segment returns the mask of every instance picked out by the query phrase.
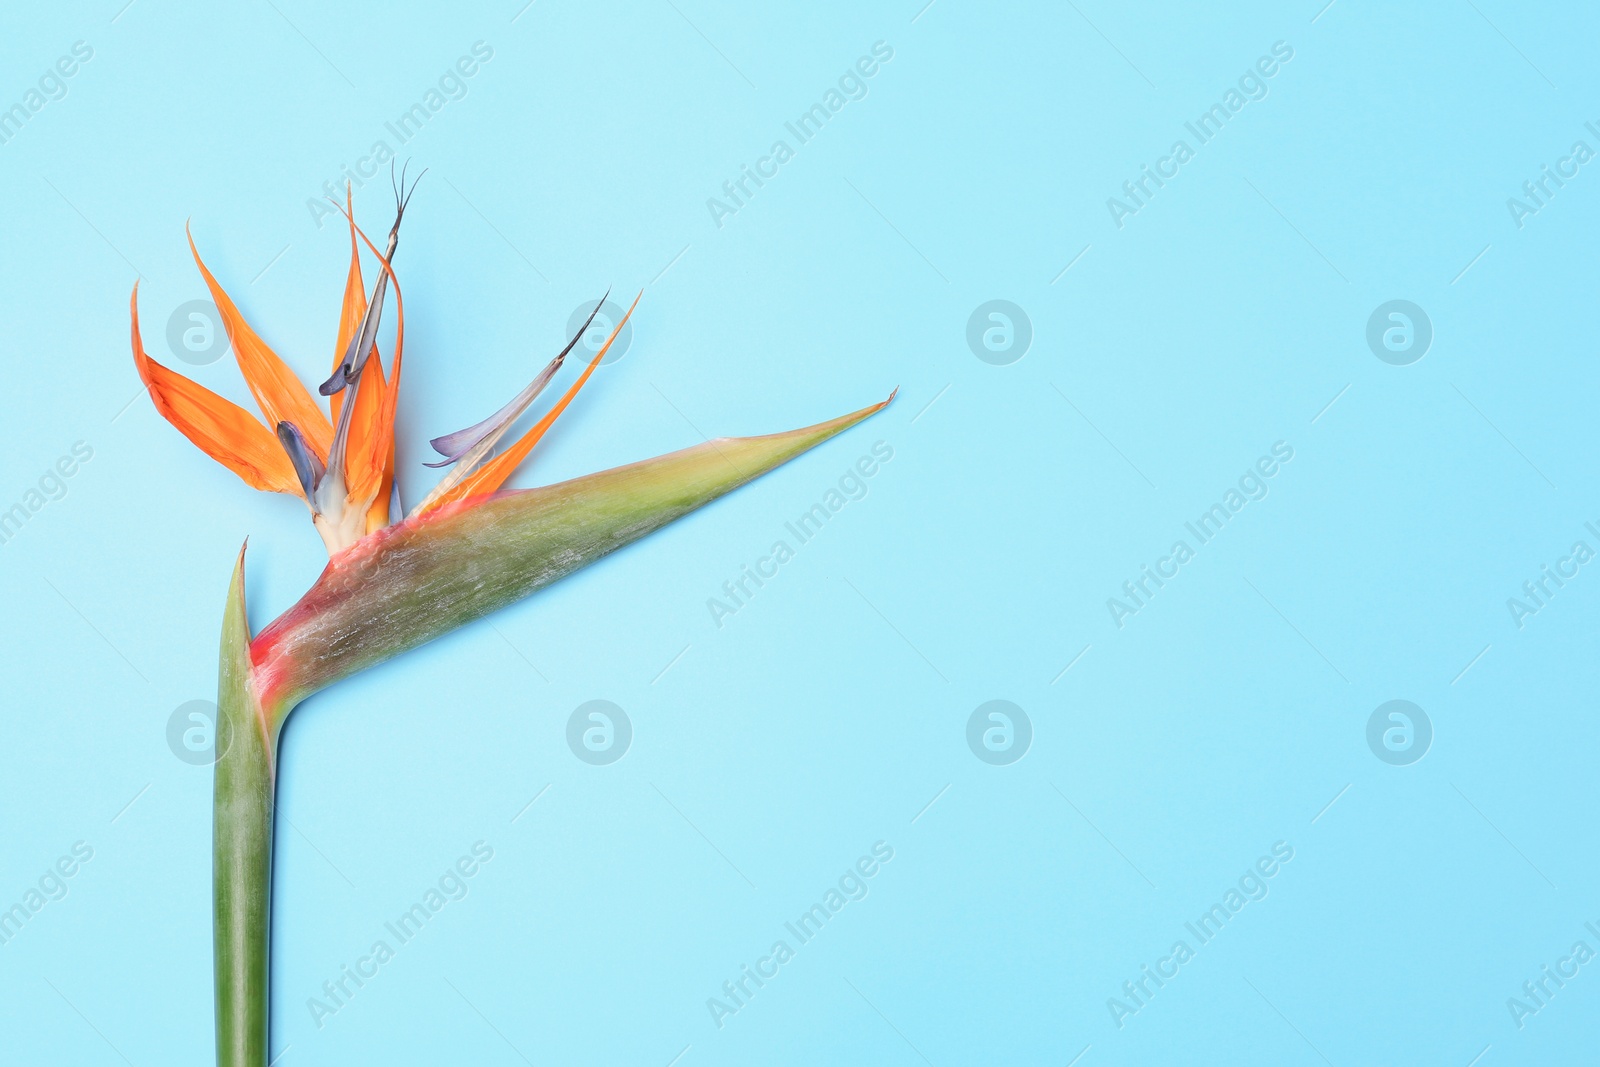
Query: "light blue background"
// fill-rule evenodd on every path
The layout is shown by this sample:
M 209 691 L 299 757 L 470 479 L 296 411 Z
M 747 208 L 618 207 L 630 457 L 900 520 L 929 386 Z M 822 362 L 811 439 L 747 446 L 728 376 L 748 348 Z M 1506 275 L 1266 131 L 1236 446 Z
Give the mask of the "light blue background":
M 204 291 L 183 244 L 186 218 L 212 267 L 268 341 L 312 382 L 329 364 L 347 243 L 306 206 L 478 40 L 493 57 L 400 153 L 427 167 L 397 260 L 410 311 L 400 450 L 408 499 L 426 491 L 425 440 L 492 411 L 555 350 L 571 309 L 606 286 L 644 294 L 630 351 L 602 371 L 517 480 L 538 485 L 725 435 L 789 429 L 902 392 L 890 410 L 765 479 L 514 608 L 308 701 L 285 734 L 277 853 L 273 1048 L 285 1066 L 346 1063 L 993 1063 L 1552 1064 L 1593 1055 L 1600 961 L 1517 1028 L 1505 1003 L 1600 921 L 1594 804 L 1597 575 L 1585 569 L 1519 630 L 1505 603 L 1599 521 L 1594 374 L 1600 176 L 1593 162 L 1519 229 L 1505 203 L 1600 120 L 1592 9 L 1488 0 L 1266 4 L 732 4 L 709 1 L 330 6 L 290 0 L 212 6 L 114 1 L 8 10 L 0 38 L 0 107 L 82 39 L 94 56 L 0 151 L 0 507 L 10 507 L 79 439 L 95 457 L 0 550 L 5 711 L 0 717 L 0 908 L 80 839 L 95 856 L 0 953 L 0 1042 L 6 1063 L 211 1063 L 210 771 L 174 759 L 164 730 L 175 707 L 213 694 L 219 615 L 232 558 L 248 534 L 251 621 L 260 628 L 316 578 L 323 552 L 298 501 L 252 494 L 163 423 L 140 392 L 128 350 L 126 298 L 137 275 L 150 353 L 234 398 L 247 397 L 231 359 L 193 369 L 169 357 L 166 316 Z M 495 859 L 320 1030 L 306 1004 L 479 839 Z M 1279 440 L 1295 458 L 1121 630 L 1105 604 Z M 880 439 L 895 458 L 735 616 L 715 626 L 706 603 Z M 895 858 L 722 1029 L 705 1005 L 878 840 Z M 1105 204 L 1279 40 L 1294 59 L 1122 229 Z M 878 40 L 895 51 L 868 86 L 720 229 L 705 205 Z M 1294 860 L 1120 1030 L 1106 1005 L 1279 840 Z M 591 698 L 623 706 L 636 734 L 622 761 L 594 768 L 567 749 L 566 718 Z M 1391 367 L 1366 347 L 1367 316 L 1396 297 L 1424 307 L 1436 336 L 1419 363 Z M 1391 767 L 1367 748 L 1368 715 L 1396 697 L 1425 708 L 1436 736 L 1421 762 Z M 1035 734 L 1021 762 L 990 767 L 966 747 L 967 716 L 991 698 L 1022 706 Z M 1035 337 L 1021 361 L 993 367 L 966 347 L 967 316 L 996 297 L 1024 307 Z M 386 179 L 357 194 L 359 218 L 380 233 L 391 210 Z

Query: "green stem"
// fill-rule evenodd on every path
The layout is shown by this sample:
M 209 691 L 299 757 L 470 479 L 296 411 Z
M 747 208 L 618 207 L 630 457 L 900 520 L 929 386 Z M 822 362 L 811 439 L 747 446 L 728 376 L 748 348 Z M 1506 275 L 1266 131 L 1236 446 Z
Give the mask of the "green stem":
M 218 1067 L 268 1067 L 271 860 L 275 774 L 274 734 L 254 692 L 249 655 L 250 636 L 244 608 L 242 551 L 229 592 L 221 645 L 216 743 L 222 753 L 214 768 L 214 962 Z

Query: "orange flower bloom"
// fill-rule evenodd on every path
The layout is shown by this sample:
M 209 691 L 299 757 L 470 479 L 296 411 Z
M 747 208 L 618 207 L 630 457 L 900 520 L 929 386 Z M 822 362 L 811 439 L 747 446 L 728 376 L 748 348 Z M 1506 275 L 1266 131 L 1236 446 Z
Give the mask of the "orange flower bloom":
M 140 338 L 136 283 L 131 300 L 133 360 L 159 413 L 202 450 L 256 489 L 299 495 L 306 503 L 331 556 L 403 518 L 395 485 L 394 424 L 401 377 L 405 317 L 401 289 L 391 266 L 408 197 L 396 187 L 397 212 L 385 252 L 380 252 L 354 222 L 348 192 L 345 213 L 350 220 L 351 257 L 342 301 L 333 374 L 319 389 L 330 401 L 327 415 L 285 363 L 254 331 L 202 260 L 190 236 L 189 246 L 221 317 L 239 368 L 265 420 L 149 358 Z M 585 384 L 633 311 L 631 307 L 579 378 L 548 413 L 500 456 L 490 459 L 495 446 L 553 376 L 577 341 L 577 336 L 516 399 L 481 424 L 435 440 L 434 445 L 455 467 L 413 512 L 412 516 L 497 491 Z M 386 371 L 375 343 L 388 286 L 393 285 L 397 320 L 392 358 Z M 362 276 L 361 243 L 377 258 L 381 274 L 369 302 Z

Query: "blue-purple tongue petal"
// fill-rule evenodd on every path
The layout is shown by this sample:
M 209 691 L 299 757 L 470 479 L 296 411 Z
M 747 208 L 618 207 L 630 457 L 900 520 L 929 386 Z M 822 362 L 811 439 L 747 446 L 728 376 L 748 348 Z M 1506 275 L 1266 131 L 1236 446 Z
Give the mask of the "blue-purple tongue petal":
M 451 465 L 481 442 L 515 420 L 538 396 L 548 384 L 562 364 L 562 357 L 558 356 L 547 365 L 533 381 L 497 412 L 485 420 L 464 429 L 430 440 L 431 446 L 446 458 L 439 461 L 424 463 L 429 468 L 439 468 Z
M 280 421 L 276 427 L 276 434 L 292 463 L 307 501 L 312 503 L 317 486 L 325 472 L 325 464 L 311 449 L 299 430 L 292 422 Z
M 540 373 L 534 380 L 494 414 L 478 423 L 461 430 L 432 439 L 429 445 L 446 458 L 423 465 L 432 468 L 444 467 L 456 462 L 485 439 L 503 432 L 504 428 L 517 419 L 540 394 L 561 367 L 565 358 L 590 326 L 609 295 L 609 289 L 579 330 L 563 349 Z
M 319 393 L 327 397 L 343 390 L 348 384 L 345 373 L 345 365 L 342 360 L 330 378 L 319 386 Z

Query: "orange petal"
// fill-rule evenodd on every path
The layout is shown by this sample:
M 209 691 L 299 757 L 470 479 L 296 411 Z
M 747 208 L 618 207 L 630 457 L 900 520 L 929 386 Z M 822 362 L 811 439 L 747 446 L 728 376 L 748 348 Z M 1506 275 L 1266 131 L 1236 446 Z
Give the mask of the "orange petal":
M 379 369 L 370 387 L 358 384 L 356 404 L 348 441 L 345 468 L 349 499 L 357 501 L 371 499 L 376 507 L 378 493 L 385 485 L 385 470 L 392 471 L 393 433 L 402 363 L 404 328 L 403 300 L 399 283 L 390 266 L 363 231 L 357 228 L 357 234 L 377 258 L 393 289 L 396 303 L 396 330 L 393 358 L 387 380 L 377 359 L 370 359 L 361 375 L 362 380 L 375 367 Z M 369 393 L 374 402 L 370 410 L 366 405 Z
M 382 476 L 383 452 L 374 455 L 374 449 L 387 450 L 390 445 L 383 437 L 381 426 L 388 390 L 386 378 L 380 361 L 375 354 L 367 362 L 354 386 L 341 391 L 340 395 L 354 391 L 355 397 L 346 449 L 345 477 L 350 499 L 359 501 L 365 498 L 371 476 L 370 470 L 376 461 L 379 466 L 378 478 Z
M 640 298 L 641 292 L 580 376 L 553 407 L 509 449 L 427 505 L 426 511 L 431 511 L 453 502 L 494 492 L 503 484 L 561 414 L 592 374 L 630 317 Z
M 350 224 L 351 257 L 343 299 L 333 367 L 338 367 L 366 312 L 367 302 L 360 263 L 356 229 L 353 219 L 352 194 L 347 184 L 347 201 L 346 214 Z M 346 390 L 340 390 L 329 397 L 332 419 L 336 424 Z
M 391 419 L 388 434 L 388 446 L 378 487 L 366 514 L 366 533 L 386 527 L 403 516 L 390 516 L 391 491 L 395 472 L 395 450 Z M 367 400 L 358 397 L 356 410 L 352 415 L 354 422 L 351 428 L 352 435 L 365 428 L 366 434 L 375 435 L 380 433 L 375 417 L 370 425 L 366 422 Z M 362 372 L 363 380 L 369 373 L 374 375 L 374 386 L 381 387 L 385 402 L 390 389 L 379 360 L 374 353 Z M 361 393 L 366 394 L 369 387 L 361 386 Z M 379 388 L 372 388 L 374 396 L 379 395 Z M 381 411 L 382 405 L 375 402 L 374 406 Z M 347 471 L 350 466 L 349 455 L 347 451 Z
M 367 511 L 365 531 L 369 533 L 384 528 L 402 516 L 391 516 L 390 511 L 391 496 L 394 476 L 394 450 L 391 443 L 389 455 L 377 493 Z
M 130 302 L 134 362 L 159 413 L 197 446 L 253 487 L 262 490 L 303 495 L 291 462 L 273 434 L 244 409 L 150 359 L 143 348 L 139 327 L 136 283 Z
M 309 392 L 282 360 L 268 347 L 246 322 L 234 304 L 202 261 L 189 234 L 191 252 L 222 318 L 238 364 L 257 403 L 268 424 L 274 426 L 281 421 L 292 422 L 325 461 L 332 442 L 333 428 Z

